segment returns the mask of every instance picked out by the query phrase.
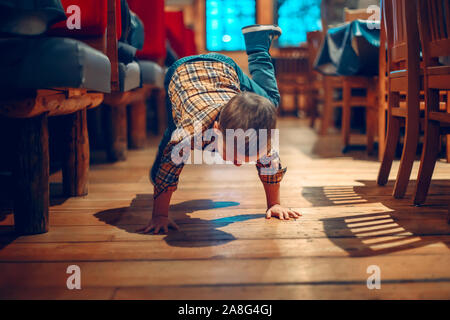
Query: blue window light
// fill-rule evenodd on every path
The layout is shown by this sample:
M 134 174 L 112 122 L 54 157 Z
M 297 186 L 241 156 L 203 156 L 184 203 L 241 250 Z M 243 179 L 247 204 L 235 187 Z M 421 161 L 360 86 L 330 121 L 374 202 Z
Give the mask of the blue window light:
M 209 51 L 232 51 L 245 50 L 245 46 L 241 30 L 242 27 L 256 23 L 256 4 L 255 0 L 206 0 L 206 49 Z
M 322 30 L 320 8 L 321 0 L 277 0 L 276 5 L 275 12 L 277 24 L 283 29 L 283 35 L 278 39 L 278 47 L 287 47 L 298 46 L 307 40 L 306 32 Z

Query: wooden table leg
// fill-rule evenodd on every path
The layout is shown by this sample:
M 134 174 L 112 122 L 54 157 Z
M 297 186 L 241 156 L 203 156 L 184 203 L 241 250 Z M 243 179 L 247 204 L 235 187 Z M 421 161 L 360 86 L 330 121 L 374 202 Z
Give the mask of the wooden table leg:
M 15 140 L 16 161 L 14 161 L 14 213 L 15 229 L 17 233 L 22 235 L 44 233 L 48 231 L 49 204 L 49 175 L 48 122 L 47 113 L 39 116 L 31 118 L 16 120 L 15 129 L 16 142 Z
M 83 196 L 88 194 L 88 186 L 89 164 L 90 155 L 89 148 L 89 141 L 87 123 L 87 110 L 82 110 L 69 115 L 63 116 L 65 134 L 63 169 L 63 184 L 64 194 L 68 196 Z
M 128 119 L 129 123 L 128 127 L 129 129 L 128 133 L 129 147 L 132 149 L 139 149 L 144 147 L 146 142 L 147 136 L 147 132 L 146 128 L 147 124 L 147 106 L 145 100 L 139 100 L 128 106 Z
M 107 149 L 108 159 L 113 162 L 118 161 L 125 161 L 127 153 L 127 109 L 126 105 L 122 105 L 118 106 L 113 106 L 115 107 L 108 106 L 106 111 L 107 117 L 106 121 L 107 123 L 106 127 L 107 135 Z

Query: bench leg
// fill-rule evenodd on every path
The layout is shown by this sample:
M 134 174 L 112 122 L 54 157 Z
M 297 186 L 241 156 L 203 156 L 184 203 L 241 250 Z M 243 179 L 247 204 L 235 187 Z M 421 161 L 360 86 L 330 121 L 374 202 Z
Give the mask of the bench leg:
M 44 233 L 48 231 L 49 204 L 49 159 L 48 122 L 47 113 L 33 118 L 16 120 L 15 131 L 16 141 L 15 146 L 16 150 L 16 160 L 14 164 L 14 213 L 15 229 L 17 233 L 23 235 Z
M 163 135 L 167 127 L 167 116 L 165 101 L 165 94 L 164 90 L 158 89 L 154 89 L 151 94 L 150 99 L 150 107 L 155 109 L 156 111 L 157 123 L 157 128 L 156 133 L 159 135 Z
M 133 104 L 128 107 L 128 124 L 129 128 L 128 133 L 129 147 L 132 149 L 140 149 L 144 147 L 146 142 L 147 136 L 146 128 L 147 122 L 147 106 L 145 100 L 141 100 Z
M 106 128 L 107 136 L 107 149 L 108 159 L 113 162 L 126 160 L 127 152 L 127 107 L 124 105 L 120 106 L 115 106 L 113 107 L 109 106 L 106 113 L 107 115 L 107 124 Z
M 84 196 L 88 194 L 89 157 L 90 157 L 89 148 L 89 141 L 87 123 L 87 110 L 83 110 L 63 117 L 65 131 L 64 135 L 66 139 L 64 146 L 65 147 L 63 165 L 63 184 L 64 194 L 68 196 Z

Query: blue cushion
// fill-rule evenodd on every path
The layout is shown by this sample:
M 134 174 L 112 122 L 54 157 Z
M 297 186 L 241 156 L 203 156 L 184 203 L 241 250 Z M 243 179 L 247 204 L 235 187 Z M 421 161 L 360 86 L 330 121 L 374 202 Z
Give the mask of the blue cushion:
M 141 72 L 138 63 L 133 62 L 126 64 L 120 62 L 118 67 L 119 71 L 119 77 L 120 91 L 123 92 L 130 91 L 141 86 Z
M 43 38 L 22 38 L 0 39 L 0 74 L 7 76 L 0 77 L 0 90 L 62 88 L 83 88 L 95 91 L 110 92 L 111 70 L 111 64 L 105 55 L 82 42 L 67 38 L 59 38 L 45 37 Z
M 165 73 L 164 69 L 154 62 L 142 60 L 141 60 L 137 62 L 139 63 L 142 75 L 142 80 L 143 84 L 148 84 L 153 85 L 157 87 L 163 88 L 164 86 L 164 79 Z

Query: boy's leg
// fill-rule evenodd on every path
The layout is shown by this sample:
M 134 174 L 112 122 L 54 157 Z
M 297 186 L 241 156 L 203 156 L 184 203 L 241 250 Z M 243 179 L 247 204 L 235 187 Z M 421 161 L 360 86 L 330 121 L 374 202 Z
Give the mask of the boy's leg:
M 253 25 L 242 29 L 246 45 L 246 50 L 248 55 L 249 69 L 253 81 L 257 83 L 266 93 L 271 99 L 277 107 L 280 97 L 275 76 L 275 71 L 269 51 L 273 39 L 281 35 L 281 30 L 278 26 L 272 25 Z

